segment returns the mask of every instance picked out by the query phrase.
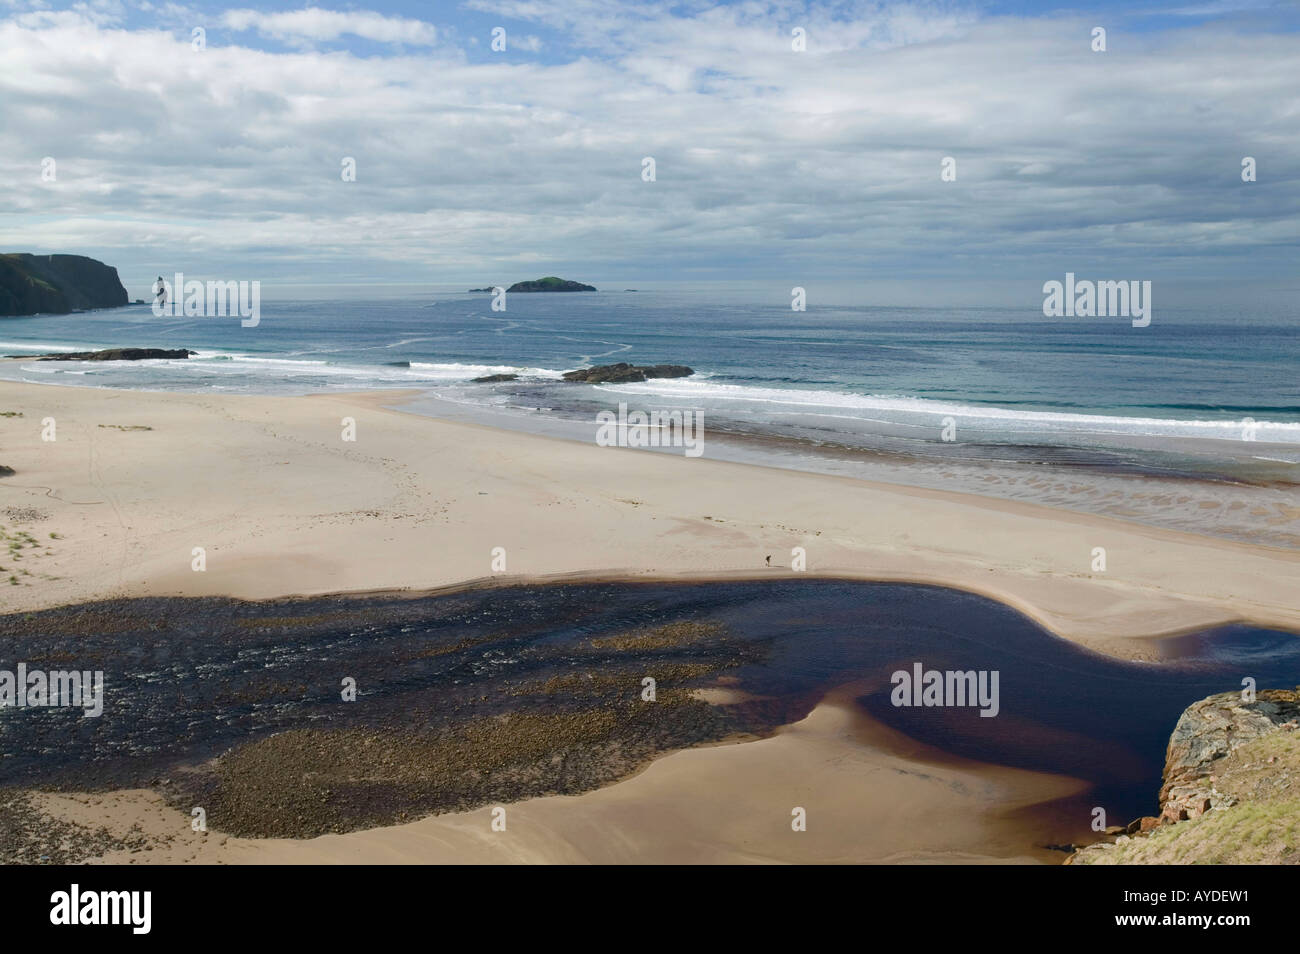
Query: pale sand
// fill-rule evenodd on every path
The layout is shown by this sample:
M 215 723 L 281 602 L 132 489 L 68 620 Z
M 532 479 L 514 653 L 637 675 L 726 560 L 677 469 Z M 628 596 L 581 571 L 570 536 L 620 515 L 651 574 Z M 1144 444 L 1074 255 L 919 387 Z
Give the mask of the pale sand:
M 1022 503 L 564 441 L 424 418 L 381 408 L 400 398 L 395 392 L 301 398 L 221 397 L 66 388 L 0 382 L 0 411 L 20 411 L 24 417 L 0 418 L 0 461 L 18 472 L 0 480 L 0 507 L 38 507 L 49 519 L 27 524 L 0 521 L 37 536 L 47 554 L 4 565 L 32 571 L 21 586 L 0 585 L 0 611 L 9 612 L 109 596 L 222 594 L 248 598 L 396 588 L 427 589 L 492 576 L 492 548 L 505 547 L 509 577 L 788 577 L 791 547 L 806 548 L 808 574 L 931 582 L 977 591 L 1013 605 L 1063 636 L 1118 655 L 1143 658 L 1145 638 L 1236 619 L 1300 629 L 1300 553 L 1227 542 Z M 1108 571 L 1092 573 L 1092 548 L 1106 548 Z M 357 441 L 341 440 L 343 417 L 357 419 Z M 40 421 L 53 416 L 58 440 L 42 442 Z M 195 546 L 206 549 L 206 573 L 190 569 Z M 123 431 L 98 425 L 144 425 L 150 431 Z
M 9 612 L 109 596 L 222 594 L 242 597 L 448 586 L 491 576 L 492 548 L 505 547 L 511 578 L 615 577 L 790 577 L 791 570 L 765 568 L 764 557 L 788 565 L 791 547 L 806 547 L 808 574 L 939 583 L 987 594 L 1017 607 L 1063 636 L 1120 656 L 1149 657 L 1152 637 L 1237 619 L 1300 630 L 1300 555 L 1006 501 L 568 442 L 428 419 L 383 409 L 397 393 L 270 398 L 139 393 L 0 383 L 0 411 L 23 412 L 0 420 L 1 461 L 18 472 L 0 481 L 0 507 L 37 508 L 49 516 L 33 522 L 0 521 L 29 532 L 44 546 L 4 565 L 34 574 L 0 590 L 0 611 Z M 842 708 L 823 704 L 807 720 L 769 740 L 675 752 L 631 779 L 582 796 L 535 799 L 509 807 L 507 834 L 489 831 L 487 810 L 425 819 L 412 825 L 298 842 L 253 842 L 189 834 L 187 819 L 140 791 L 92 797 L 86 818 L 183 830 L 171 850 L 130 856 L 135 859 L 358 861 L 956 860 L 1023 855 L 1034 835 L 996 820 L 1008 808 L 1069 794 L 1078 782 L 982 766 L 953 766 L 886 754 Z M 808 832 L 789 831 L 790 808 L 809 808 Z M 1106 547 L 1109 571 L 1091 573 L 1092 547 Z M 342 417 L 356 418 L 357 442 L 341 441 Z M 192 548 L 206 548 L 207 572 L 191 571 Z M 56 419 L 57 442 L 39 439 L 45 417 Z M 76 799 L 46 796 L 73 812 Z M 148 426 L 153 430 L 124 431 L 98 425 Z
M 1079 792 L 1083 783 L 1054 776 L 946 759 L 939 765 L 918 762 L 926 750 L 854 712 L 839 699 L 820 704 L 809 716 L 768 739 L 680 751 L 661 758 L 630 779 L 584 795 L 537 798 L 506 806 L 506 831 L 492 831 L 491 805 L 469 812 L 429 817 L 411 824 L 298 841 L 277 839 L 256 840 L 193 832 L 189 817 L 163 804 L 154 793 L 139 790 L 89 796 L 40 795 L 41 807 L 59 817 L 123 834 L 135 823 L 151 837 L 171 839 L 150 851 L 109 853 L 103 863 L 613 863 L 966 863 L 1059 861 L 1065 854 L 1029 848 L 1049 837 L 1029 823 L 1012 824 L 1002 816 L 1010 810 Z M 806 810 L 806 832 L 792 830 L 793 808 Z M 879 745 L 902 746 L 909 757 L 887 754 Z

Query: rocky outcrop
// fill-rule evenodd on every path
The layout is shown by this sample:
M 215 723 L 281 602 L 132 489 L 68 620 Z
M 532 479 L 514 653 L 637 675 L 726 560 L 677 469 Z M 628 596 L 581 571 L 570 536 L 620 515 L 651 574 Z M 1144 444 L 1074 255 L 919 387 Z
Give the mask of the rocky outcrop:
M 1288 857 L 1297 846 L 1286 842 L 1297 804 L 1290 784 L 1300 767 L 1300 690 L 1260 690 L 1252 702 L 1243 701 L 1240 691 L 1219 694 L 1192 704 L 1181 714 L 1167 745 L 1159 814 L 1133 820 L 1116 839 L 1091 845 L 1074 854 L 1066 863 L 1095 864 L 1223 862 L 1244 863 Z
M 72 255 L 35 255 L 24 253 L 0 255 L 0 316 L 8 317 L 41 314 L 64 314 L 76 311 L 124 306 L 130 301 L 115 268 L 88 257 Z
M 38 361 L 100 361 L 162 359 L 186 359 L 197 352 L 186 349 L 122 348 L 90 352 L 49 354 L 35 357 Z M 33 356 L 25 356 L 29 359 Z
M 1254 703 L 1243 702 L 1238 691 L 1209 697 L 1187 708 L 1176 725 L 1167 749 L 1163 784 L 1160 792 L 1161 818 L 1173 821 L 1185 820 L 1221 806 L 1235 804 L 1235 798 L 1221 794 L 1216 788 L 1216 767 L 1231 751 L 1244 744 L 1287 728 L 1294 729 L 1300 719 L 1300 693 L 1294 690 L 1266 690 L 1258 693 Z
M 592 292 L 597 291 L 596 287 L 569 280 L 565 280 L 554 276 L 549 276 L 536 280 L 518 282 L 508 288 L 507 293 L 548 292 Z
M 693 369 L 680 365 L 671 365 L 637 366 L 622 362 L 614 364 L 565 372 L 562 376 L 564 380 L 569 381 L 592 383 L 607 383 L 640 382 L 654 378 L 677 378 L 689 376 L 694 373 Z
M 511 373 L 505 373 L 501 374 L 494 374 L 478 377 L 471 379 L 471 383 L 500 383 L 514 381 L 518 379 L 518 375 Z

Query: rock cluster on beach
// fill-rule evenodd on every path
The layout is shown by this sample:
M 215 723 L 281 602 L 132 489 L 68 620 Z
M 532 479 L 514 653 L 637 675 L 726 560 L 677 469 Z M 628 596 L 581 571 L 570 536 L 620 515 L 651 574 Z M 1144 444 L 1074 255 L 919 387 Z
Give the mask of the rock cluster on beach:
M 637 366 L 622 362 L 614 364 L 564 372 L 563 380 L 590 383 L 609 383 L 640 382 L 655 378 L 678 378 L 692 375 L 695 371 L 687 366 L 663 364 L 650 366 Z
M 34 255 L 26 253 L 0 254 L 0 316 L 7 317 L 40 314 L 64 314 L 77 311 L 124 306 L 130 301 L 115 268 L 88 257 L 73 255 Z
M 1300 845 L 1290 843 L 1298 806 L 1291 784 L 1293 774 L 1300 779 L 1300 690 L 1261 690 L 1252 703 L 1243 700 L 1240 691 L 1218 694 L 1190 705 L 1179 718 L 1168 743 L 1158 814 L 1133 820 L 1114 841 L 1091 845 L 1072 856 L 1069 863 L 1237 863 L 1300 859 Z
M 31 793 L 13 790 L 0 790 L 0 856 L 5 864 L 35 865 L 40 864 L 62 865 L 82 863 L 111 851 L 137 852 L 149 849 L 149 839 L 141 830 L 133 830 L 124 837 L 115 835 L 103 827 L 91 828 L 81 824 L 53 817 L 41 807 Z

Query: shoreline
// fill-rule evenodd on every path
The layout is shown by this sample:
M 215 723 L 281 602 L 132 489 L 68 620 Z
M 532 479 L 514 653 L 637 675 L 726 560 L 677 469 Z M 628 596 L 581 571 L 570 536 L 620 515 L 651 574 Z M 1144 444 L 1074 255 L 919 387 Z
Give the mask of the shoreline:
M 984 405 L 977 403 L 951 408 L 964 429 L 964 440 L 947 442 L 914 438 L 927 419 L 921 411 L 909 412 L 918 419 L 903 425 L 885 418 L 864 429 L 847 419 L 826 430 L 792 404 L 791 410 L 753 419 L 704 402 L 710 421 L 707 456 L 714 460 L 841 477 L 898 487 L 949 490 L 1124 520 L 1152 527 L 1300 552 L 1300 508 L 1292 505 L 1296 480 L 1295 444 L 1189 434 L 1139 435 L 1101 429 L 983 434 L 966 419 L 979 420 Z M 618 398 L 687 409 L 682 395 L 623 393 L 545 378 L 501 387 L 450 378 L 422 382 L 383 381 L 380 388 L 352 381 L 337 390 L 315 386 L 238 389 L 227 396 L 275 398 L 394 395 L 381 405 L 400 412 L 528 435 L 558 437 L 587 444 L 595 440 L 594 414 Z M 73 371 L 77 384 L 54 384 L 59 374 L 36 375 L 52 386 L 155 393 L 223 396 L 220 388 L 148 387 L 149 372 L 124 387 L 85 384 L 85 374 L 130 373 L 131 362 L 100 362 L 89 371 Z M 171 368 L 203 361 L 197 357 L 188 362 L 161 362 Z M 475 365 L 484 372 L 505 366 Z
M 0 588 L 0 613 L 126 596 L 221 595 L 244 599 L 396 590 L 427 592 L 487 579 L 538 580 L 770 578 L 796 572 L 763 563 L 787 561 L 793 545 L 806 548 L 808 576 L 933 584 L 976 592 L 1012 606 L 1063 638 L 1127 659 L 1149 658 L 1149 641 L 1237 621 L 1300 631 L 1300 596 L 1289 583 L 1300 565 L 1298 552 L 1213 538 L 1023 502 L 721 461 L 690 460 L 430 418 L 391 408 L 393 391 L 286 398 L 114 391 L 0 382 L 0 404 L 25 416 L 0 419 L 0 438 L 15 474 L 0 481 L 5 506 L 38 511 L 43 519 L 25 525 L 39 537 L 57 534 L 43 585 Z M 105 570 L 99 550 L 69 552 L 64 539 L 84 546 L 93 535 L 122 555 L 117 567 Z M 338 421 L 361 413 L 357 443 L 340 443 Z M 1093 574 L 1089 563 L 1093 545 L 1107 545 L 1111 571 Z M 58 443 L 41 444 L 38 423 L 48 415 L 59 421 Z M 420 525 L 437 526 L 441 549 L 414 538 Z M 207 571 L 191 572 L 191 550 L 206 542 Z M 490 553 L 497 544 L 508 551 L 506 571 L 493 573 Z M 120 431 L 115 427 L 153 427 L 156 433 Z
M 23 416 L 0 418 L 0 445 L 16 474 L 0 481 L 0 522 L 19 545 L 4 565 L 36 572 L 0 590 L 3 615 L 111 599 L 156 596 L 217 596 L 243 600 L 379 595 L 415 598 L 526 583 L 847 580 L 935 585 L 996 600 L 1063 640 L 1124 660 L 1159 661 L 1166 639 L 1239 621 L 1300 634 L 1299 553 L 1211 538 L 1015 501 L 743 464 L 651 454 L 426 417 L 393 408 L 394 391 L 279 398 L 117 391 L 0 382 L 0 408 Z M 150 857 L 201 860 L 222 844 L 211 860 L 630 860 L 635 857 L 705 860 L 1034 860 L 1009 848 L 1025 831 L 995 817 L 1009 805 L 1044 805 L 1075 794 L 1079 781 L 990 765 L 942 766 L 862 741 L 823 699 L 806 718 L 758 741 L 674 750 L 631 776 L 577 796 L 543 796 L 512 804 L 528 821 L 529 837 L 492 847 L 484 809 L 427 817 L 415 823 L 289 842 L 175 834 L 189 820 L 148 792 L 38 796 L 94 818 L 110 803 L 124 826 L 161 824 L 186 853 Z M 820 785 L 839 826 L 854 826 L 864 793 L 893 778 L 873 803 L 880 828 L 904 831 L 895 842 L 877 833 L 851 849 L 820 837 L 778 858 L 745 847 L 753 832 L 727 814 L 727 799 L 784 798 L 791 764 Z M 807 571 L 774 566 L 796 546 L 807 550 Z M 1111 570 L 1097 574 L 1088 567 L 1093 546 L 1106 546 Z M 57 420 L 57 441 L 38 439 L 46 417 Z M 492 550 L 506 549 L 506 571 L 492 573 Z M 356 425 L 356 442 L 340 439 L 345 417 Z M 196 545 L 205 550 L 204 572 L 191 569 Z M 933 843 L 906 839 L 934 826 Z M 698 813 L 722 812 L 703 832 Z M 942 793 L 963 785 L 975 802 Z

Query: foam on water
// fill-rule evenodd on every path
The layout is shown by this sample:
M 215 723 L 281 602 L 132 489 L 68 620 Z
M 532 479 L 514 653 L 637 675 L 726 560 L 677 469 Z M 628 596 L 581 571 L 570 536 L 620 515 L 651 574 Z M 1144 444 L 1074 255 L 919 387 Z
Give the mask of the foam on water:
M 284 301 L 265 296 L 261 324 L 251 329 L 229 319 L 157 319 L 145 305 L 92 313 L 15 320 L 7 325 L 3 352 L 36 354 L 118 347 L 187 347 L 198 353 L 187 360 L 83 363 L 0 361 L 0 376 L 48 384 L 161 391 L 288 394 L 375 389 L 420 389 L 426 396 L 404 409 L 591 441 L 596 413 L 626 402 L 633 410 L 692 409 L 704 412 L 707 456 L 1003 496 L 1283 546 L 1300 546 L 1295 489 L 1300 480 L 1300 332 L 1289 300 L 1265 311 L 1165 310 L 1144 330 L 1121 323 L 1043 320 L 1039 300 L 1022 309 L 817 307 L 792 316 L 788 302 L 742 303 L 724 293 L 695 291 L 510 296 L 508 315 L 490 312 L 490 298 L 442 291 L 421 297 Z M 692 378 L 600 385 L 559 381 L 565 370 L 617 361 L 688 364 L 698 372 Z M 471 383 L 488 375 L 516 375 L 518 380 L 497 384 Z M 950 416 L 958 438 L 948 443 L 940 434 Z
M 722 406 L 732 403 L 757 405 L 777 413 L 788 410 L 846 419 L 872 419 L 852 412 L 873 412 L 893 414 L 876 420 L 912 423 L 919 415 L 926 418 L 925 424 L 932 427 L 935 416 L 951 416 L 988 427 L 1009 423 L 1020 429 L 1035 424 L 1046 430 L 1072 430 L 1100 433 L 1193 437 L 1240 440 L 1244 421 L 1196 420 L 1090 414 L 1005 408 L 886 394 L 864 394 L 793 388 L 762 388 L 692 379 L 656 379 L 645 382 L 596 386 L 621 396 L 640 395 Z M 1277 421 L 1259 420 L 1254 422 L 1261 439 L 1273 441 L 1300 441 L 1300 421 Z

